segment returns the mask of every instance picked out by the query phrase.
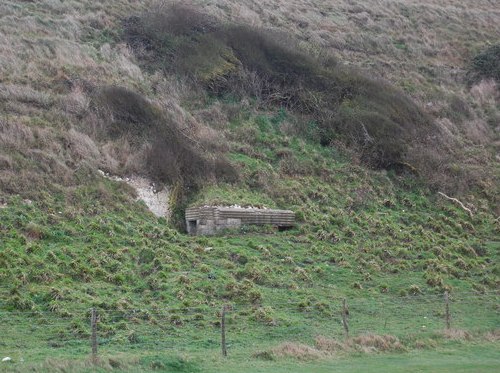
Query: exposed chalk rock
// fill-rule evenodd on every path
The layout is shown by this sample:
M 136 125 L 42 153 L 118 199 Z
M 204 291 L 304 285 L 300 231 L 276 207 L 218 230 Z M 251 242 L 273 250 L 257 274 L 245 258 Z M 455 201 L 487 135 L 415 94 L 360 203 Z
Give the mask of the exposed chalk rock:
M 143 201 L 152 213 L 159 217 L 170 218 L 169 197 L 169 192 L 168 188 L 164 187 L 160 190 L 154 182 L 144 177 L 136 176 L 131 176 L 124 178 L 116 176 L 112 176 L 102 170 L 98 170 L 99 174 L 111 180 L 120 182 L 124 182 L 131 186 L 137 192 L 137 199 Z

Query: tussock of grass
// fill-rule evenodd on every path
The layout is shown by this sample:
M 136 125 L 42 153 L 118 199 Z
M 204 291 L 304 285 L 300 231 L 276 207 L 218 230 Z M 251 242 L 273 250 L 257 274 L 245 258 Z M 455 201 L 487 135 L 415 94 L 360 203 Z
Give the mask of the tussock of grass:
M 446 329 L 442 332 L 443 336 L 447 339 L 454 340 L 466 341 L 472 339 L 472 335 L 467 331 L 462 329 L 457 329 L 454 328 L 450 329 Z
M 364 352 L 374 352 L 397 351 L 401 351 L 405 348 L 397 337 L 390 335 L 386 335 L 366 334 L 359 336 L 355 337 L 349 340 L 348 346 L 357 350 L 361 350 Z
M 321 352 L 312 347 L 308 346 L 304 344 L 289 342 L 285 342 L 276 347 L 270 350 L 272 355 L 278 358 L 294 358 L 300 360 L 306 360 L 317 359 L 326 356 Z
M 334 356 L 339 354 L 360 353 L 368 354 L 373 353 L 402 352 L 407 351 L 411 346 L 418 349 L 427 348 L 435 348 L 438 344 L 437 340 L 433 338 L 425 340 L 419 339 L 413 340 L 410 338 L 403 344 L 397 336 L 388 335 L 364 334 L 342 341 L 322 336 L 315 337 L 314 343 L 314 347 L 303 344 L 291 342 L 286 342 L 279 345 L 268 350 L 255 353 L 253 357 L 265 360 L 274 360 L 280 358 L 294 358 L 300 360 L 311 360 Z M 451 329 L 443 331 L 441 335 L 448 339 L 456 341 L 470 341 L 474 339 L 485 340 L 491 342 L 498 341 L 499 334 L 497 330 L 482 334 L 475 337 L 468 331 L 460 329 Z
M 354 352 L 369 353 L 399 351 L 403 351 L 406 349 L 397 337 L 389 335 L 383 335 L 367 334 L 352 338 L 346 341 L 342 342 L 322 336 L 315 337 L 314 347 L 299 343 L 287 342 L 281 344 L 266 351 L 262 351 L 254 354 L 254 357 L 266 360 L 273 360 L 279 358 L 294 358 L 300 360 L 309 360 L 323 358 L 340 353 L 350 353 Z
M 317 336 L 314 341 L 316 349 L 330 353 L 334 353 L 344 351 L 345 349 L 345 344 L 334 339 L 329 338 L 322 336 Z
M 493 331 L 485 333 L 484 337 L 485 337 L 486 340 L 491 342 L 495 342 L 500 340 L 500 329 L 496 329 Z

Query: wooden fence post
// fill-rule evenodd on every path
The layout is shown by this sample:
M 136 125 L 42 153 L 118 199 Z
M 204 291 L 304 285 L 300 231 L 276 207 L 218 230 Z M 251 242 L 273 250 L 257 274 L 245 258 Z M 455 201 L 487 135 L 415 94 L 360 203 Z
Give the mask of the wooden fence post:
M 97 350 L 98 346 L 97 337 L 97 313 L 96 308 L 92 308 L 91 313 L 91 337 L 92 357 L 92 362 L 95 364 L 97 361 Z
M 448 329 L 449 330 L 451 326 L 451 320 L 449 304 L 449 295 L 448 291 L 445 291 L 444 295 L 445 305 L 445 313 L 446 329 Z
M 349 329 L 348 320 L 349 312 L 346 299 L 344 297 L 342 307 L 343 305 L 342 312 L 342 320 L 345 334 L 345 338 L 348 339 L 349 337 Z
M 226 329 L 225 331 L 225 319 L 226 309 L 226 305 L 223 305 L 221 315 L 221 343 L 222 353 L 223 357 L 227 357 L 226 334 L 225 336 Z

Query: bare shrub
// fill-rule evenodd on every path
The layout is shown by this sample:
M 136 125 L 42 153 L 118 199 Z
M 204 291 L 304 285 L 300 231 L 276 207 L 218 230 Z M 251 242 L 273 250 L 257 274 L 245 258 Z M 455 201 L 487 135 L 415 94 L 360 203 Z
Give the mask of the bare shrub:
M 216 180 L 224 180 L 228 181 L 233 182 L 237 181 L 239 177 L 238 173 L 234 166 L 225 158 L 216 157 L 214 161 L 214 171 Z
M 213 31 L 218 24 L 214 18 L 203 12 L 188 2 L 179 2 L 159 3 L 148 12 L 149 19 L 146 25 L 147 31 L 162 34 L 168 33 L 177 36 L 183 35 L 188 36 L 198 32 L 205 33 L 209 31 Z
M 216 103 L 208 108 L 196 111 L 194 114 L 197 120 L 207 123 L 210 127 L 218 129 L 222 129 L 226 127 L 228 121 L 228 117 L 220 103 Z
M 198 43 L 189 36 L 193 34 L 204 34 L 214 29 L 216 23 L 213 18 L 186 3 L 173 2 L 169 3 L 159 3 L 149 11 L 145 13 L 140 17 L 134 16 L 127 19 L 124 24 L 126 41 L 136 53 L 140 57 L 150 66 L 164 70 L 168 70 L 166 63 L 179 67 L 187 65 L 176 65 L 178 57 L 175 53 L 180 51 L 189 52 L 189 46 Z M 196 58 L 202 55 L 189 55 L 194 62 L 204 63 L 203 59 Z M 210 50 L 206 48 L 204 57 L 207 58 L 210 54 Z M 178 48 L 179 40 L 184 48 Z M 208 47 L 207 43 L 203 43 L 204 47 Z
M 122 175 L 128 171 L 134 172 L 133 168 L 129 170 L 125 168 L 125 165 L 129 163 L 129 157 L 133 154 L 129 141 L 124 137 L 115 140 L 111 140 L 101 145 L 101 152 L 103 156 L 103 164 L 105 169 L 113 174 Z
M 126 134 L 138 139 L 142 138 L 154 128 L 157 117 L 151 104 L 141 95 L 123 87 L 113 86 L 106 86 L 97 91 L 92 98 L 92 108 L 100 113 L 108 123 L 105 129 L 107 135 L 116 138 Z

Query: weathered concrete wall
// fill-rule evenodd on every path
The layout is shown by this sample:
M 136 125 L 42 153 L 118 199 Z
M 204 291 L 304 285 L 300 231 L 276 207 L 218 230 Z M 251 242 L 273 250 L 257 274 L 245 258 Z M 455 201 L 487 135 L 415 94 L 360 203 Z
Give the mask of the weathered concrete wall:
M 263 225 L 267 224 L 282 227 L 289 227 L 294 225 L 295 221 L 295 216 L 292 211 L 284 210 L 261 209 L 251 208 L 212 206 L 192 207 L 186 210 L 186 225 L 188 233 L 194 235 L 212 235 L 221 230 L 232 228 L 238 228 L 244 225 Z

